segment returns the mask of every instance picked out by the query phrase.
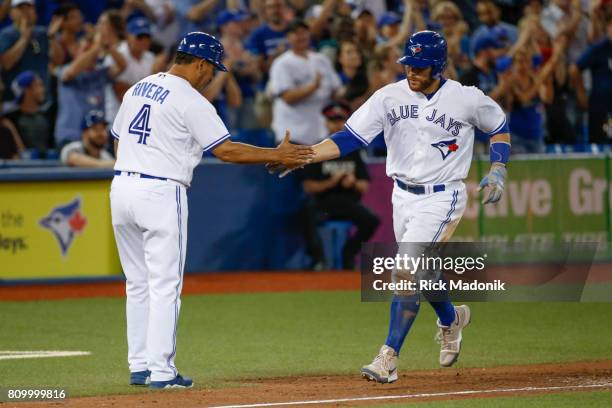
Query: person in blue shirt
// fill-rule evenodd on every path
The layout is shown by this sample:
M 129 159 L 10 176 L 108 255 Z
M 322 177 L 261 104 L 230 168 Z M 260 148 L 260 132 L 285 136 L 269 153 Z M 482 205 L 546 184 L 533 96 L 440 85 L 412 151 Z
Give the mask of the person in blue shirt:
M 481 24 L 472 34 L 470 48 L 472 56 L 474 55 L 474 49 L 477 42 L 484 36 L 493 36 L 497 42 L 501 43 L 507 48 L 516 42 L 518 38 L 518 31 L 517 27 L 511 24 L 501 21 L 501 12 L 496 3 L 492 0 L 478 0 L 476 7 L 478 18 Z
M 209 32 L 215 32 L 215 16 L 227 8 L 226 0 L 172 0 L 180 26 L 180 35 L 182 36 L 190 32 L 198 31 Z
M 89 38 L 81 40 L 81 49 L 73 61 L 58 69 L 58 112 L 55 131 L 56 145 L 61 148 L 66 143 L 81 139 L 81 123 L 86 114 L 93 110 L 104 110 L 105 102 L 105 87 L 126 68 L 126 60 L 117 49 L 118 42 L 112 42 L 113 36 L 106 32 L 103 26 L 98 25 L 93 39 Z M 110 66 L 104 63 L 104 57 L 108 53 L 112 58 L 113 62 Z
M 288 24 L 284 17 L 286 9 L 286 5 L 284 0 L 265 0 L 264 7 L 264 15 L 265 23 L 253 31 L 247 43 L 247 49 L 260 59 L 260 65 L 265 73 L 268 71 L 274 59 L 288 49 L 288 44 L 286 36 L 286 32 Z
M 589 143 L 612 144 L 612 27 L 612 12 L 608 11 L 606 17 L 606 33 L 605 37 L 588 47 L 571 69 L 571 73 L 580 105 L 584 108 L 588 107 L 589 119 Z M 589 69 L 592 79 L 592 87 L 587 99 L 581 72 Z
M 2 69 L 2 81 L 6 84 L 11 84 L 16 77 L 23 71 L 32 71 L 43 80 L 45 87 L 49 90 L 49 76 L 48 67 L 50 62 L 55 63 L 57 58 L 60 54 L 57 49 L 58 45 L 50 36 L 54 33 L 48 33 L 46 28 L 36 25 L 37 17 L 34 0 L 13 0 L 10 14 L 13 24 L 0 31 L 0 62 Z M 4 102 L 16 98 L 11 89 L 6 89 L 3 95 Z

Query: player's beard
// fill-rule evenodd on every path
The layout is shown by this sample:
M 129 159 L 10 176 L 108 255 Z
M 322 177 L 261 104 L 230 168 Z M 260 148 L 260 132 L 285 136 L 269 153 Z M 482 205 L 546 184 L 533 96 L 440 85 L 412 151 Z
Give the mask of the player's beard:
M 407 81 L 409 86 L 412 91 L 417 92 L 422 92 L 430 87 L 436 80 L 436 78 L 430 77 L 428 79 L 424 80 L 418 79 L 418 84 L 415 84 L 414 88 L 412 83 L 411 83 L 409 78 L 407 78 Z

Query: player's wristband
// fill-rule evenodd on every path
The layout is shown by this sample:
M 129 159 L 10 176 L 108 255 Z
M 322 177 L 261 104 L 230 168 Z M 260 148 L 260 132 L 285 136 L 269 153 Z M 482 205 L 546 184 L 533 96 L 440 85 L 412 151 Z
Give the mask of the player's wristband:
M 364 144 L 357 138 L 344 129 L 340 131 L 333 134 L 330 138 L 338 147 L 340 151 L 340 156 L 343 156 L 352 152 L 356 150 L 364 147 Z
M 510 155 L 511 147 L 510 143 L 501 141 L 497 141 L 490 144 L 490 159 L 491 163 L 497 162 L 505 165 L 508 163 Z

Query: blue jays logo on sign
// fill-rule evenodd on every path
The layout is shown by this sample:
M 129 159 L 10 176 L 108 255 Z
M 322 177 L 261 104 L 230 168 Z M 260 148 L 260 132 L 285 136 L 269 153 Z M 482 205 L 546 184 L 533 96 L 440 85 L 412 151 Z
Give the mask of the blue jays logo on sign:
M 55 236 L 63 256 L 66 255 L 77 233 L 81 233 L 88 221 L 80 213 L 81 204 L 80 198 L 76 198 L 70 203 L 53 208 L 48 215 L 40 220 L 39 223 L 42 227 L 49 230 Z
M 443 161 L 444 160 L 449 156 L 451 152 L 454 152 L 458 150 L 458 146 L 456 143 L 456 139 L 452 139 L 454 140 L 442 141 L 431 144 L 431 146 L 432 146 L 439 150 L 442 156 Z
M 421 52 L 422 49 L 420 45 L 413 45 L 409 47 L 409 48 L 412 53 L 412 55 L 414 55 L 420 52 Z

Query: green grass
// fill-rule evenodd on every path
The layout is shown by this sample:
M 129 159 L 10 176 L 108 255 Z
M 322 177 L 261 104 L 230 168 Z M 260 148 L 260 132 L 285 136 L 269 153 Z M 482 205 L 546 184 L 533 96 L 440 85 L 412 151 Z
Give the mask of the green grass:
M 440 401 L 420 403 L 413 403 L 407 406 L 417 408 L 488 408 L 492 407 L 499 408 L 524 408 L 528 407 L 547 408 L 573 408 L 610 407 L 612 404 L 612 392 L 608 391 L 598 391 L 594 392 L 566 392 L 555 394 L 548 394 L 531 396 L 492 398 L 469 399 L 449 401 Z M 376 405 L 377 408 L 397 408 L 400 403 L 392 404 Z M 402 404 L 406 404 L 406 400 L 401 402 Z
M 383 303 L 360 303 L 359 292 L 308 292 L 302 293 L 187 296 L 183 300 L 178 337 L 177 364 L 181 371 L 196 378 L 199 385 L 214 386 L 239 378 L 309 374 L 333 374 L 354 373 L 374 356 L 386 337 L 388 305 Z M 83 350 L 92 352 L 92 356 L 17 360 L 0 360 L 0 387 L 50 386 L 67 388 L 71 395 L 84 395 L 140 392 L 125 386 L 128 376 L 126 353 L 124 300 L 119 298 L 33 302 L 0 302 L 0 350 Z M 485 366 L 600 359 L 611 358 L 612 325 L 605 324 L 612 311 L 612 303 L 489 303 L 474 303 L 472 323 L 464 335 L 464 346 L 459 366 Z M 434 342 L 435 320 L 431 307 L 424 305 L 402 353 L 401 370 L 436 368 L 439 348 Z

